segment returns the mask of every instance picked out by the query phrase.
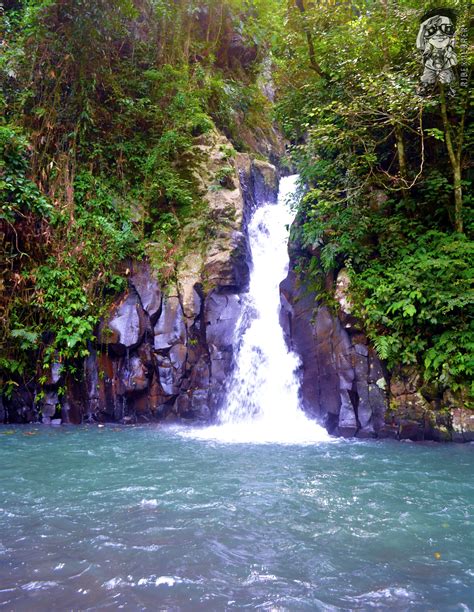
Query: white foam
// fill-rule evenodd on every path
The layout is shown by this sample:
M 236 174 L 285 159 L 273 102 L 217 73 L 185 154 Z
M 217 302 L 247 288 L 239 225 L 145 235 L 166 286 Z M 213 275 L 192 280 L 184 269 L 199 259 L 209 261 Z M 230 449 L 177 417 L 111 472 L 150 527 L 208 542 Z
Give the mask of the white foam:
M 173 577 L 167 576 L 161 576 L 156 579 L 155 584 L 157 586 L 164 585 L 172 587 L 176 582 L 176 581 Z
M 108 590 L 111 590 L 117 587 L 123 583 L 122 579 L 118 577 L 115 577 L 111 579 L 105 582 L 104 582 L 102 586 Z
M 54 581 L 32 581 L 22 585 L 22 589 L 27 591 L 44 590 L 52 588 L 58 586 L 58 583 Z
M 298 357 L 288 350 L 279 320 L 280 304 L 279 284 L 285 278 L 288 268 L 288 229 L 295 215 L 286 201 L 297 191 L 297 176 L 281 179 L 278 204 L 265 204 L 256 210 L 248 228 L 253 265 L 251 273 L 249 291 L 245 297 L 243 311 L 234 342 L 235 347 L 240 343 L 234 374 L 230 380 L 226 406 L 219 415 L 220 424 L 202 429 L 194 429 L 183 432 L 185 436 L 218 441 L 226 443 L 262 443 L 307 444 L 331 440 L 325 429 L 306 416 L 301 409 L 299 399 L 300 382 L 296 373 L 300 365 Z
M 243 585 L 246 586 L 257 583 L 273 582 L 278 580 L 277 576 L 270 574 L 261 574 L 256 571 L 252 571 L 248 577 L 243 581 Z

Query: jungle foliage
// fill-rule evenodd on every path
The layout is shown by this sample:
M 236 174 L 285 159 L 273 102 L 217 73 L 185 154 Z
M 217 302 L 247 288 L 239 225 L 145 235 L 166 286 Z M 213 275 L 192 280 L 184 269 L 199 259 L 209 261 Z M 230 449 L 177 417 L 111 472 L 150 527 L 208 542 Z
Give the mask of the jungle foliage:
M 472 67 L 472 24 L 467 2 L 445 2 L 455 11 L 458 61 L 455 86 L 437 84 L 429 91 L 420 90 L 421 58 L 415 43 L 422 18 L 432 6 L 429 2 L 402 0 L 398 1 L 334 3 L 331 10 L 322 10 L 322 3 L 297 2 L 287 21 L 288 28 L 281 40 L 278 57 L 280 67 L 278 117 L 287 137 L 293 142 L 292 156 L 308 189 L 302 203 L 293 239 L 301 245 L 300 270 L 323 288 L 323 275 L 334 274 L 344 267 L 349 271 L 354 312 L 363 320 L 370 339 L 390 368 L 405 364 L 419 368 L 427 382 L 456 389 L 471 385 L 474 379 L 473 210 L 472 179 L 473 110 L 470 86 Z
M 87 0 L 22 0 L 5 2 L 0 12 L 3 42 L 0 63 L 0 164 L 2 247 L 0 362 L 7 393 L 21 376 L 34 376 L 37 362 L 47 365 L 55 360 L 70 364 L 88 354 L 97 322 L 110 300 L 127 285 L 126 274 L 130 259 L 159 253 L 158 265 L 176 256 L 176 239 L 186 220 L 201 213 L 202 205 L 192 172 L 196 161 L 195 139 L 216 126 L 231 138 L 238 149 L 246 146 L 239 136 L 241 127 L 257 116 L 248 110 L 258 108 L 258 120 L 269 123 L 268 102 L 255 83 L 266 51 L 260 40 L 270 30 L 270 18 L 259 2 L 233 1 Z
M 262 74 L 271 70 L 276 92 L 274 115 L 290 144 L 291 163 L 298 169 L 307 191 L 301 203 L 293 238 L 300 246 L 299 270 L 316 285 L 345 266 L 351 277 L 351 300 L 376 348 L 389 367 L 415 365 L 429 382 L 456 389 L 468 386 L 474 378 L 472 161 L 469 156 L 473 141 L 471 83 L 472 37 L 467 1 L 445 0 L 457 15 L 457 75 L 464 69 L 463 86 L 434 88 L 420 93 L 421 62 L 415 42 L 421 18 L 433 4 L 424 0 L 287 0 L 12 0 L 6 0 L 0 13 L 2 52 L 0 59 L 0 171 L 2 246 L 0 366 L 6 391 L 37 373 L 36 363 L 71 363 L 87 355 L 97 322 L 110 300 L 126 287 L 129 261 L 151 255 L 165 275 L 172 275 L 177 240 L 186 221 L 202 214 L 203 207 L 193 174 L 196 139 L 217 125 L 241 151 L 248 146 L 242 134 L 258 125 L 272 125 L 271 104 L 261 91 Z

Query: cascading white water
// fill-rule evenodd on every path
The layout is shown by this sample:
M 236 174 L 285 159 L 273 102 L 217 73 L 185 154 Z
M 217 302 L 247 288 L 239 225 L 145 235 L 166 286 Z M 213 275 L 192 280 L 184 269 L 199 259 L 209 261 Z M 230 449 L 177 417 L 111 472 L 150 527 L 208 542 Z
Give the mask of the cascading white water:
M 249 238 L 253 264 L 250 279 L 249 291 L 245 298 L 241 319 L 236 332 L 236 343 L 239 347 L 234 374 L 229 382 L 226 406 L 221 411 L 218 424 L 193 433 L 199 437 L 216 439 L 229 442 L 248 442 L 311 443 L 330 439 L 326 431 L 313 421 L 309 420 L 300 408 L 298 399 L 299 383 L 296 371 L 299 365 L 299 358 L 287 349 L 279 319 L 280 302 L 279 284 L 286 275 L 288 267 L 288 255 L 287 251 L 288 229 L 294 215 L 288 203 L 289 197 L 295 194 L 297 187 L 297 176 L 281 178 L 279 195 L 277 204 L 264 204 L 256 210 L 249 225 Z

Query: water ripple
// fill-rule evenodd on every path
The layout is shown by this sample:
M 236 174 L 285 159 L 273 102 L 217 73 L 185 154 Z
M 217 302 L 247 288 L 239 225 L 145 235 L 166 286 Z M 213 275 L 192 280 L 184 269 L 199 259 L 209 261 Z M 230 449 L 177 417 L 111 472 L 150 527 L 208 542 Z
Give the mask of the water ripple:
M 469 610 L 474 608 L 474 542 L 472 525 L 474 446 L 402 445 L 390 442 L 342 442 L 308 446 L 268 444 L 225 445 L 181 436 L 177 431 L 142 427 L 127 429 L 65 428 L 52 432 L 44 427 L 33 438 L 17 435 L 0 436 L 2 507 L 0 511 L 0 604 L 7 609 L 49 611 L 53 600 L 56 609 L 133 609 L 214 610 L 246 608 L 268 610 Z

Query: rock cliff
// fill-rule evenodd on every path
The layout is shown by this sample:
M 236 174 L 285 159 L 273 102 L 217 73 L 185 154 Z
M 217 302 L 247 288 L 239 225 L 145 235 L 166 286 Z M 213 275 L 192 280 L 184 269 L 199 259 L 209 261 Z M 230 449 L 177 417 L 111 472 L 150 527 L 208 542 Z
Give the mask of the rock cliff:
M 323 281 L 324 291 L 317 295 L 305 274 L 296 272 L 298 260 L 309 256 L 296 239 L 290 245 L 290 268 L 287 278 L 280 284 L 281 302 L 281 321 L 288 344 L 301 358 L 301 388 L 303 407 L 334 435 L 363 438 L 372 437 L 419 441 L 426 440 L 468 442 L 474 440 L 474 412 L 463 407 L 462 399 L 445 390 L 427 388 L 414 368 L 388 372 L 365 337 L 363 323 L 352 316 L 349 295 L 349 276 L 343 268 L 335 278 L 326 274 Z M 331 309 L 325 302 L 331 302 Z M 317 250 L 312 255 L 318 256 Z
M 171 280 L 165 286 L 159 279 L 158 272 L 148 260 L 130 262 L 128 270 L 128 290 L 114 302 L 97 329 L 97 341 L 90 345 L 90 354 L 75 375 L 63 373 L 58 363 L 47 374 L 42 394 L 38 396 L 36 388 L 21 388 L 3 408 L 3 421 L 23 422 L 41 419 L 45 422 L 60 415 L 64 422 L 103 421 L 140 422 L 178 418 L 208 421 L 213 419 L 220 404 L 233 360 L 233 333 L 240 314 L 241 295 L 247 288 L 249 277 L 249 254 L 247 223 L 258 202 L 276 200 L 278 188 L 277 171 L 273 165 L 234 150 L 228 139 L 214 131 L 196 140 L 197 157 L 204 160 L 194 168 L 195 177 L 201 187 L 201 196 L 205 205 L 198 228 L 195 222 L 183 228 L 181 253 Z
M 290 271 L 287 278 L 281 283 L 281 294 L 282 300 L 281 321 L 289 344 L 300 356 L 302 364 L 302 398 L 304 409 L 324 425 L 330 433 L 343 436 L 373 437 L 385 433 L 384 416 L 387 406 L 386 381 L 382 365 L 359 328 L 347 317 L 340 318 L 332 313 L 328 307 L 317 300 L 316 294 L 300 281 L 294 271 Z

